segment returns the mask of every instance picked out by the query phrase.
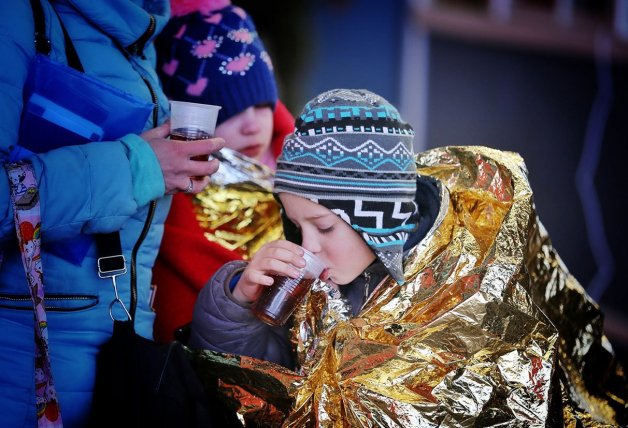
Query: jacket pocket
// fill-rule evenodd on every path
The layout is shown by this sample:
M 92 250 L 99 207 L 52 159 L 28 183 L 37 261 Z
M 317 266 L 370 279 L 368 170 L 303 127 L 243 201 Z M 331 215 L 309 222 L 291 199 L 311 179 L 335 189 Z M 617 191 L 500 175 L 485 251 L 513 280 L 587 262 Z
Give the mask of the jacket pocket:
M 46 293 L 44 300 L 46 311 L 57 312 L 70 312 L 88 309 L 97 305 L 99 301 L 98 296 L 94 295 L 77 295 Z M 0 308 L 4 308 L 22 310 L 33 310 L 33 304 L 30 295 L 24 294 L 12 294 L 0 293 Z

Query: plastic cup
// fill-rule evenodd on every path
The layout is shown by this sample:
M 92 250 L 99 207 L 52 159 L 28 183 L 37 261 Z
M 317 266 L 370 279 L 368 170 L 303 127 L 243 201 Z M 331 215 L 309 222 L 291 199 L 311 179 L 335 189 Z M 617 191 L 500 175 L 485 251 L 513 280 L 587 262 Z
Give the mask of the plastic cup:
M 310 289 L 312 285 L 320 275 L 325 267 L 321 260 L 307 250 L 303 249 L 306 266 L 300 269 L 300 274 L 297 278 L 293 278 L 279 275 L 271 275 L 275 282 L 270 286 L 265 288 L 259 298 L 255 303 L 252 308 L 253 313 L 264 322 L 272 326 L 281 326 L 285 323 Z
M 221 107 L 213 105 L 178 101 L 170 101 L 170 138 L 174 140 L 190 141 L 210 138 L 214 136 L 218 113 Z M 208 160 L 208 155 L 199 156 L 192 158 L 195 160 Z

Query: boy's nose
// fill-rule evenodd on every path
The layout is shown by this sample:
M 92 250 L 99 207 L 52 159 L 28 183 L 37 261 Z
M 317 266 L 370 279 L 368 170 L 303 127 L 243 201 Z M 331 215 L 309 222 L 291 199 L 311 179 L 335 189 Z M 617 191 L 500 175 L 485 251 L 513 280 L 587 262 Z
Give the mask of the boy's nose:
M 316 255 L 321 252 L 321 248 L 320 244 L 316 238 L 314 233 L 307 231 L 302 231 L 302 240 L 301 245 L 302 247 Z

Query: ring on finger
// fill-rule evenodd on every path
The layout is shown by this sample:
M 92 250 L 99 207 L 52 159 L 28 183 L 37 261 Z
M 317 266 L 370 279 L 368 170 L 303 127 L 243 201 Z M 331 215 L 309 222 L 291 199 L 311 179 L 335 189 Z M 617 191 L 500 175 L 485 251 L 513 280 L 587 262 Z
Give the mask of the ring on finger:
M 193 185 L 194 185 L 193 181 L 190 177 L 188 186 L 184 189 L 184 193 L 192 193 L 193 189 Z

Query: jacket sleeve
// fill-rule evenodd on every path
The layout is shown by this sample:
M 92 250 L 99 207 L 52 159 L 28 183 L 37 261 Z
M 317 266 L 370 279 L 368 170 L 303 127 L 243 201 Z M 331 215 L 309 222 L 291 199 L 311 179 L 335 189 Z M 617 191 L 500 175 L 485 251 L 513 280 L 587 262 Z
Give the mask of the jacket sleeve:
M 42 231 L 50 241 L 71 238 L 83 233 L 99 233 L 119 230 L 125 222 L 150 200 L 163 196 L 165 188 L 163 177 L 157 158 L 149 145 L 138 136 L 130 135 L 117 142 L 100 142 L 61 148 L 31 157 L 39 187 L 42 223 Z M 0 235 L 2 239 L 14 233 L 12 208 L 9 202 L 9 184 L 5 171 L 0 171 L 0 206 L 4 207 L 1 218 Z
M 46 233 L 47 240 L 67 239 L 82 233 L 107 232 L 119 230 L 127 219 L 150 200 L 162 196 L 164 192 L 163 176 L 156 156 L 148 144 L 137 135 L 128 135 L 118 141 L 93 143 L 56 149 L 44 154 L 35 155 L 31 158 L 39 185 L 42 215 L 42 232 Z M 28 68 L 34 55 L 33 34 L 34 30 L 32 13 L 27 1 L 3 2 L 0 6 L 0 60 L 5 66 L 0 79 L 0 163 L 6 162 L 11 146 L 17 142 L 21 111 L 23 107 L 22 94 Z M 3 169 L 0 173 L 0 241 L 14 234 L 13 215 L 9 197 L 9 186 L 6 174 Z
M 292 369 L 294 365 L 288 333 L 288 327 L 272 327 L 259 320 L 250 310 L 249 306 L 239 304 L 232 297 L 229 288 L 229 283 L 233 276 L 244 269 L 246 262 L 240 261 L 235 261 L 227 264 L 217 271 L 200 293 L 196 302 L 193 315 L 191 335 L 189 345 L 194 348 L 208 349 L 214 351 L 248 356 L 273 362 Z

